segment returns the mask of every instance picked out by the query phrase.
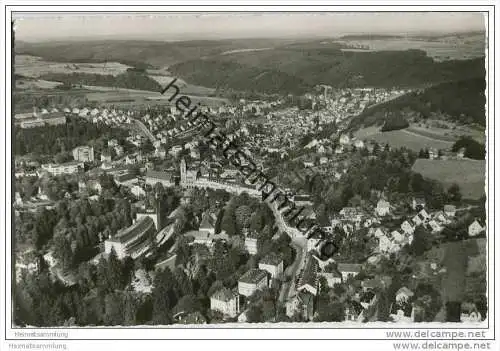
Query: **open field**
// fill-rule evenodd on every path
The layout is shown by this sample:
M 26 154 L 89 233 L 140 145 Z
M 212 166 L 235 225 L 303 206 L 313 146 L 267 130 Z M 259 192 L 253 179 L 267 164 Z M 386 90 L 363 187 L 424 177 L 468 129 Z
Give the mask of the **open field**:
M 84 87 L 90 91 L 86 95 L 90 101 L 96 101 L 103 104 L 109 103 L 126 102 L 124 103 L 130 102 L 145 103 L 155 105 L 162 104 L 167 105 L 171 104 L 168 100 L 169 96 L 161 95 L 159 91 L 157 94 L 153 92 L 130 89 L 112 88 L 89 86 Z M 184 92 L 181 92 L 189 96 L 194 104 L 200 102 L 201 105 L 211 106 L 215 106 L 226 103 L 228 101 L 224 98 L 190 95 Z
M 35 88 L 48 89 L 54 88 L 62 83 L 36 79 L 44 74 L 53 73 L 61 73 L 65 74 L 80 73 L 84 73 L 116 76 L 125 72 L 129 66 L 116 62 L 96 63 L 52 62 L 46 61 L 39 57 L 27 55 L 17 55 L 15 65 L 15 73 L 22 76 L 27 77 L 27 79 L 20 78 L 16 82 L 16 88 L 23 89 Z M 105 92 L 112 91 L 116 94 L 106 94 L 102 97 L 98 97 L 91 93 L 89 100 L 106 101 L 109 97 L 113 102 L 134 99 L 142 99 L 154 95 L 154 93 L 139 90 L 127 89 L 118 89 L 110 87 L 92 86 L 86 86 L 83 88 L 93 91 Z M 182 94 L 200 96 L 195 100 L 200 101 L 207 101 L 211 106 L 218 98 L 209 98 L 208 96 L 214 94 L 215 89 L 187 83 L 181 79 L 177 78 L 176 84 L 180 89 Z M 174 78 L 166 69 L 147 69 L 147 74 L 161 85 L 165 86 L 171 82 Z M 130 95 L 124 97 L 124 93 Z M 219 101 L 225 101 L 223 98 Z
M 428 178 L 440 181 L 446 188 L 450 186 L 454 183 L 458 184 L 464 198 L 473 199 L 478 199 L 485 193 L 485 172 L 486 162 L 482 160 L 473 160 L 469 159 L 457 160 L 441 160 L 417 159 L 412 168 L 413 171 L 419 173 Z
M 187 83 L 178 77 L 175 85 L 179 87 L 181 94 L 196 95 L 201 95 L 199 96 L 214 94 L 215 90 L 214 88 L 210 88 L 206 87 Z M 155 80 L 163 86 L 166 86 L 173 81 L 176 77 L 169 75 L 152 75 L 148 75 Z
M 388 144 L 393 147 L 405 147 L 415 151 L 428 148 L 444 149 L 448 149 L 452 147 L 453 143 L 452 141 L 446 141 L 437 139 L 428 135 L 423 135 L 420 133 L 415 133 L 414 131 L 406 129 L 385 132 L 381 132 L 378 127 L 369 127 L 358 130 L 355 134 L 356 137 L 363 140 L 373 140 L 380 144 Z
M 350 50 L 363 52 L 389 50 L 402 50 L 415 49 L 424 50 L 428 56 L 437 61 L 470 59 L 471 58 L 480 57 L 484 55 L 484 34 L 480 33 L 472 33 L 462 37 L 451 35 L 446 37 L 432 38 L 389 38 L 370 40 L 367 39 L 347 40 L 336 41 L 340 43 L 356 47 L 364 47 L 368 49 L 360 49 L 354 48 Z
M 51 81 L 36 79 L 16 79 L 15 82 L 16 85 L 15 88 L 20 90 L 33 89 L 39 88 L 40 89 L 53 89 L 58 86 L 63 84 L 60 82 Z
M 66 74 L 77 73 L 83 73 L 107 75 L 113 75 L 115 76 L 125 72 L 129 66 L 117 62 L 95 63 L 87 63 L 53 62 L 45 61 L 43 58 L 29 55 L 16 55 L 15 60 L 15 73 L 23 76 L 36 78 L 48 73 L 62 73 Z
M 486 137 L 484 127 L 478 128 L 467 126 L 455 126 L 455 129 L 449 128 L 444 128 L 432 127 L 426 128 L 415 125 L 411 125 L 407 130 L 413 133 L 433 138 L 438 140 L 454 142 L 462 136 L 464 135 L 469 136 L 481 143 L 485 143 Z
M 452 142 L 456 141 L 458 136 L 451 135 L 451 130 L 447 129 L 439 128 L 428 128 L 415 126 L 411 126 L 405 130 L 409 132 L 423 136 L 442 141 Z

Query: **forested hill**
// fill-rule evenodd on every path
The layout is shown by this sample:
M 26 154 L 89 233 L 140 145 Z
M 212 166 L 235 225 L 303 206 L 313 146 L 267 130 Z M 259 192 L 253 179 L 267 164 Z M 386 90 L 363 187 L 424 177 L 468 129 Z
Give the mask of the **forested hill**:
M 41 76 L 42 79 L 61 82 L 68 86 L 73 85 L 90 85 L 122 88 L 144 90 L 158 92 L 162 90 L 162 86 L 157 82 L 148 76 L 139 72 L 136 72 L 132 70 L 127 71 L 116 76 L 110 75 L 93 74 L 76 72 L 71 74 L 59 73 L 48 73 Z
M 420 50 L 368 52 L 343 52 L 337 49 L 313 49 L 305 51 L 298 48 L 283 48 L 279 49 L 228 55 L 182 62 L 168 68 L 172 73 L 194 84 L 212 87 L 221 87 L 239 90 L 252 90 L 257 86 L 260 91 L 293 93 L 306 90 L 317 84 L 327 84 L 337 87 L 412 87 L 430 84 L 485 76 L 484 57 L 471 60 L 436 62 Z
M 289 41 L 274 39 L 258 39 L 228 40 L 197 40 L 169 42 L 150 40 L 105 40 L 49 42 L 31 43 L 16 41 L 15 53 L 20 54 L 39 56 L 48 61 L 65 62 L 118 62 L 136 67 L 141 66 L 148 68 L 153 66 L 160 68 L 176 63 L 206 56 L 217 55 L 229 50 L 259 47 L 270 47 L 276 44 L 283 44 Z
M 16 46 L 16 53 L 38 56 L 50 61 L 71 62 L 98 62 L 113 61 L 128 64 L 138 68 L 167 68 L 171 73 L 192 84 L 236 91 L 256 91 L 268 93 L 289 93 L 300 94 L 319 84 L 327 84 L 337 88 L 348 87 L 416 87 L 485 76 L 484 57 L 468 60 L 457 60 L 436 62 L 422 50 L 360 52 L 350 51 L 342 51 L 341 45 L 337 43 L 324 44 L 318 41 L 290 42 L 268 39 L 169 42 L 141 41 L 110 41 L 30 44 L 22 43 Z
M 475 123 L 485 127 L 486 123 L 485 106 L 486 101 L 485 94 L 486 83 L 484 78 L 475 78 L 442 83 L 427 88 L 422 91 L 410 93 L 367 110 L 351 121 L 351 128 L 355 129 L 373 125 L 382 125 L 385 119 L 387 113 L 401 112 L 402 110 L 418 112 L 422 117 L 426 118 L 430 116 L 431 112 L 441 112 L 447 114 L 450 119 L 463 124 L 470 124 Z
M 181 63 L 170 67 L 169 70 L 176 76 L 180 76 L 184 80 L 199 85 L 221 89 L 230 89 L 240 91 L 260 92 L 269 93 L 282 93 L 303 94 L 311 90 L 314 85 L 300 77 L 292 75 L 272 68 L 261 68 L 243 65 L 236 62 L 213 60 L 195 60 Z

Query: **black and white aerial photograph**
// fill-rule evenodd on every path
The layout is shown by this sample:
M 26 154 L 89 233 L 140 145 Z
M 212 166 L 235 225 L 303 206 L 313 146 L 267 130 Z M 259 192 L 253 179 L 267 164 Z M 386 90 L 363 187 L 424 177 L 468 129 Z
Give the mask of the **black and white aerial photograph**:
M 10 300 L 6 324 L 18 335 L 42 328 L 116 330 L 125 332 L 129 328 L 285 328 L 321 326 L 332 328 L 390 328 L 378 333 L 387 339 L 407 338 L 399 329 L 431 325 L 436 328 L 466 328 L 462 339 L 476 340 L 466 331 L 493 326 L 492 285 L 488 278 L 489 241 L 494 232 L 487 226 L 493 213 L 492 191 L 488 141 L 493 138 L 489 102 L 489 25 L 489 11 L 406 11 L 286 11 L 199 11 L 194 7 L 185 11 L 103 11 L 96 6 L 92 12 L 12 11 L 10 74 L 10 118 L 6 119 L 12 173 L 6 175 L 10 226 L 5 235 L 9 243 L 6 300 Z

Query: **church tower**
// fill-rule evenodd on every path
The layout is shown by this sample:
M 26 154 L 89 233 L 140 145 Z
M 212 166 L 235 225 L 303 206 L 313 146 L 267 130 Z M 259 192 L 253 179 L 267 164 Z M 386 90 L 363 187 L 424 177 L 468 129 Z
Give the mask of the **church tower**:
M 180 164 L 180 170 L 181 184 L 183 184 L 186 182 L 187 176 L 187 170 L 186 163 L 184 158 L 182 158 Z

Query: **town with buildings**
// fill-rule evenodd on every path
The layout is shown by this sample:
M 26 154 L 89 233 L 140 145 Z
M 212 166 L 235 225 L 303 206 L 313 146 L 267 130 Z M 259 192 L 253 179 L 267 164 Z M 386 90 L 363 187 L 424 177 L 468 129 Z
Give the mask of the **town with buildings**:
M 344 85 L 325 78 L 325 85 L 304 80 L 299 92 L 291 93 L 283 83 L 280 91 L 255 96 L 255 87 L 237 97 L 217 100 L 219 96 L 240 93 L 237 89 L 213 89 L 208 104 L 199 104 L 199 112 L 205 114 L 266 179 L 257 181 L 245 175 L 243 161 L 236 162 L 207 141 L 205 126 L 188 118 L 181 104 L 169 101 L 171 90 L 152 92 L 160 102 L 149 99 L 136 104 L 132 100 L 90 101 L 32 98 L 28 107 L 12 115 L 12 183 L 13 241 L 14 323 L 19 326 L 105 326 L 331 322 L 341 326 L 386 322 L 395 326 L 419 322 L 482 323 L 487 318 L 486 277 L 487 224 L 484 185 L 474 199 L 456 179 L 470 176 L 456 167 L 457 178 L 437 179 L 422 175 L 413 165 L 438 161 L 461 164 L 472 160 L 469 144 L 444 139 L 434 147 L 414 148 L 365 137 L 358 132 L 368 126 L 380 134 L 392 123 L 384 137 L 401 137 L 400 116 L 411 116 L 412 128 L 426 119 L 406 109 L 391 122 L 391 113 L 378 110 L 394 101 L 398 104 L 426 105 L 422 91 L 439 83 L 419 82 L 412 73 L 384 73 L 386 56 L 375 62 L 367 74 L 353 73 Z M 271 181 L 291 199 L 285 206 L 263 194 L 263 186 Z M 89 82 L 83 79 L 78 83 L 65 81 L 57 96 L 88 88 Z M 145 79 L 137 62 L 127 71 L 130 77 Z M 326 254 L 321 250 L 325 241 L 335 243 L 335 250 Z M 383 84 L 372 84 L 368 75 L 375 70 Z M 302 227 L 320 229 L 327 237 L 318 237 L 313 230 L 301 231 Z M 387 122 L 368 124 L 373 113 Z M 76 73 L 70 76 L 74 80 L 86 73 Z M 101 96 L 119 91 L 113 87 Z M 439 74 L 437 68 L 425 77 Z M 128 81 L 120 87 L 129 90 Z M 402 75 L 409 83 L 398 81 Z M 297 217 L 288 215 L 298 209 Z
M 175 284 L 161 279 L 177 280 L 177 303 L 166 310 L 161 323 L 204 323 L 341 321 L 359 323 L 381 320 L 402 322 L 430 320 L 419 289 L 433 289 L 428 280 L 445 280 L 446 269 L 439 257 L 419 262 L 413 254 L 442 242 L 485 237 L 484 220 L 471 217 L 466 206 L 453 199 L 436 207 L 435 200 L 423 191 L 403 199 L 389 187 L 368 190 L 368 199 L 356 194 L 345 206 L 328 211 L 330 194 L 318 197 L 310 187 L 297 184 L 278 170 L 310 171 L 332 183 L 341 183 L 360 160 L 374 160 L 380 157 L 411 157 L 388 147 L 364 142 L 342 131 L 342 125 L 367 106 L 390 98 L 402 92 L 370 89 L 333 91 L 324 86 L 322 91 L 305 95 L 312 105 L 310 109 L 286 106 L 284 102 L 240 101 L 231 106 L 205 110 L 233 136 L 260 167 L 293 194 L 293 201 L 304 209 L 330 235 L 340 239 L 340 251 L 324 261 L 317 256 L 318 238 L 305 236 L 284 219 L 283 212 L 274 204 L 262 202 L 260 188 L 247 182 L 236 168 L 205 145 L 198 126 L 185 124 L 181 111 L 173 107 L 152 109 L 148 111 L 62 107 L 15 116 L 16 128 L 42 128 L 70 123 L 108 127 L 121 130 L 121 134 L 74 147 L 65 162 L 40 162 L 24 157 L 15 160 L 16 189 L 14 207 L 26 245 L 26 250 L 16 252 L 16 275 L 19 282 L 48 269 L 51 278 L 68 287 L 79 284 L 82 264 L 90 275 L 112 269 L 111 264 L 122 265 L 121 289 L 138 301 L 157 299 L 157 284 L 166 284 L 161 293 L 173 292 Z M 460 304 L 461 321 L 482 320 L 477 303 Z M 436 304 L 433 318 L 447 319 L 444 302 L 432 301 Z M 256 123 L 229 118 L 252 110 Z M 332 121 L 338 127 L 330 137 L 312 136 L 331 126 Z M 53 237 L 44 238 L 45 233 L 38 226 L 52 227 Z M 405 265 L 395 289 L 393 270 L 400 270 Z M 35 247 L 47 251 L 40 257 Z M 293 122 L 296 128 L 287 128 Z

